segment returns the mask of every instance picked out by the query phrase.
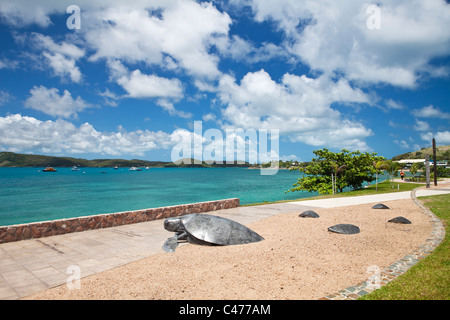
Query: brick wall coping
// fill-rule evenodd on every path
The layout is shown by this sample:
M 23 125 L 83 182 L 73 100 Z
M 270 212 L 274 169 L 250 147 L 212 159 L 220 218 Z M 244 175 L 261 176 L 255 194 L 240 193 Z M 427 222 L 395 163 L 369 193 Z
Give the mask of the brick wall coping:
M 105 214 L 79 217 L 55 220 L 5 226 L 0 226 L 0 243 L 10 242 L 56 235 L 117 226 L 173 217 L 194 213 L 200 213 L 224 209 L 239 207 L 240 202 L 239 198 L 233 198 L 220 200 L 170 206 Z

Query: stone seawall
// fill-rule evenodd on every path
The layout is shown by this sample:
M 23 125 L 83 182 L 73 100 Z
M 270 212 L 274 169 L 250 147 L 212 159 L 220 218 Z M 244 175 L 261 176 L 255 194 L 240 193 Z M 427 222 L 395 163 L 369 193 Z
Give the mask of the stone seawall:
M 229 199 L 163 207 L 114 213 L 80 217 L 65 219 L 6 226 L 0 227 L 0 243 L 10 242 L 70 233 L 117 226 L 173 217 L 194 213 L 201 213 L 218 210 L 238 207 L 240 203 L 238 198 Z

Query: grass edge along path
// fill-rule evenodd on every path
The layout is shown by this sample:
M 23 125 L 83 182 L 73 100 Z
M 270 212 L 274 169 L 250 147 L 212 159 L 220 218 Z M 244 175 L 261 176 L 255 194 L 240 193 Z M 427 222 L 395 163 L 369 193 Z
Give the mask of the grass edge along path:
M 442 222 L 445 228 L 445 235 L 443 240 L 438 247 L 436 247 L 432 253 L 414 265 L 406 272 L 387 284 L 376 290 L 359 298 L 361 300 L 450 300 L 450 198 L 450 194 L 419 197 L 420 202 L 432 211 Z
M 291 200 L 267 201 L 256 203 L 248 204 L 244 204 L 240 206 L 253 206 L 270 204 L 283 203 L 321 199 L 333 198 L 340 197 L 347 197 L 360 196 L 380 194 L 387 193 L 400 192 L 411 191 L 418 187 L 424 186 L 425 184 L 418 183 L 404 182 L 396 182 L 392 183 L 388 180 L 378 183 L 377 190 L 375 184 L 371 185 L 368 187 L 357 190 L 347 191 L 341 193 L 315 196 L 308 197 Z

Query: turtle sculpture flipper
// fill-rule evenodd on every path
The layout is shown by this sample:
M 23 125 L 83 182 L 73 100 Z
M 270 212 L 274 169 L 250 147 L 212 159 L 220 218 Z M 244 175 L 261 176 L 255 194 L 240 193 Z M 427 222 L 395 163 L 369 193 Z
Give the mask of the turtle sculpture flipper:
M 175 236 L 168 238 L 165 242 L 162 248 L 164 251 L 169 252 L 174 252 L 176 248 L 178 245 L 178 239 L 176 235 Z
M 169 218 L 165 220 L 164 224 L 164 228 L 171 231 L 175 231 L 175 235 L 167 239 L 162 247 L 163 250 L 167 252 L 174 252 L 180 241 L 187 240 L 187 233 L 183 226 L 181 222 L 182 221 L 177 218 Z
M 189 243 L 205 245 L 228 245 L 243 244 L 261 241 L 264 238 L 245 226 L 235 221 L 221 217 L 204 214 L 191 214 L 176 218 L 169 218 L 165 220 L 164 225 L 166 230 L 176 232 L 175 236 L 167 240 L 163 247 L 172 251 L 174 251 L 179 242 L 185 233 L 186 238 Z M 176 239 L 176 244 L 174 243 Z

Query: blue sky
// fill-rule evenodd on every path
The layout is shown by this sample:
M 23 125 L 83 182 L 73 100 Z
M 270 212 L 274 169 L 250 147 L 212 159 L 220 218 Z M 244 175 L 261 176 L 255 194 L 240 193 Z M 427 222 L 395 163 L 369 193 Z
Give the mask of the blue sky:
M 389 158 L 398 154 L 430 146 L 433 136 L 439 145 L 450 145 L 450 27 L 450 5 L 444 0 L 363 2 L 358 0 L 334 1 L 243 0 L 200 2 L 187 0 L 83 1 L 21 1 L 3 0 L 0 4 L 0 151 L 90 158 L 120 158 L 170 161 L 172 150 L 181 137 L 194 139 L 194 121 L 202 121 L 202 130 L 217 129 L 225 134 L 226 130 L 279 130 L 279 147 L 275 155 L 283 160 L 309 161 L 313 156 L 312 151 L 325 147 L 335 151 L 344 149 L 374 152 Z M 70 16 L 81 22 L 79 29 L 69 28 L 66 23 Z M 77 5 L 81 11 L 79 16 L 66 12 L 70 5 Z M 204 146 L 212 141 L 204 140 Z

